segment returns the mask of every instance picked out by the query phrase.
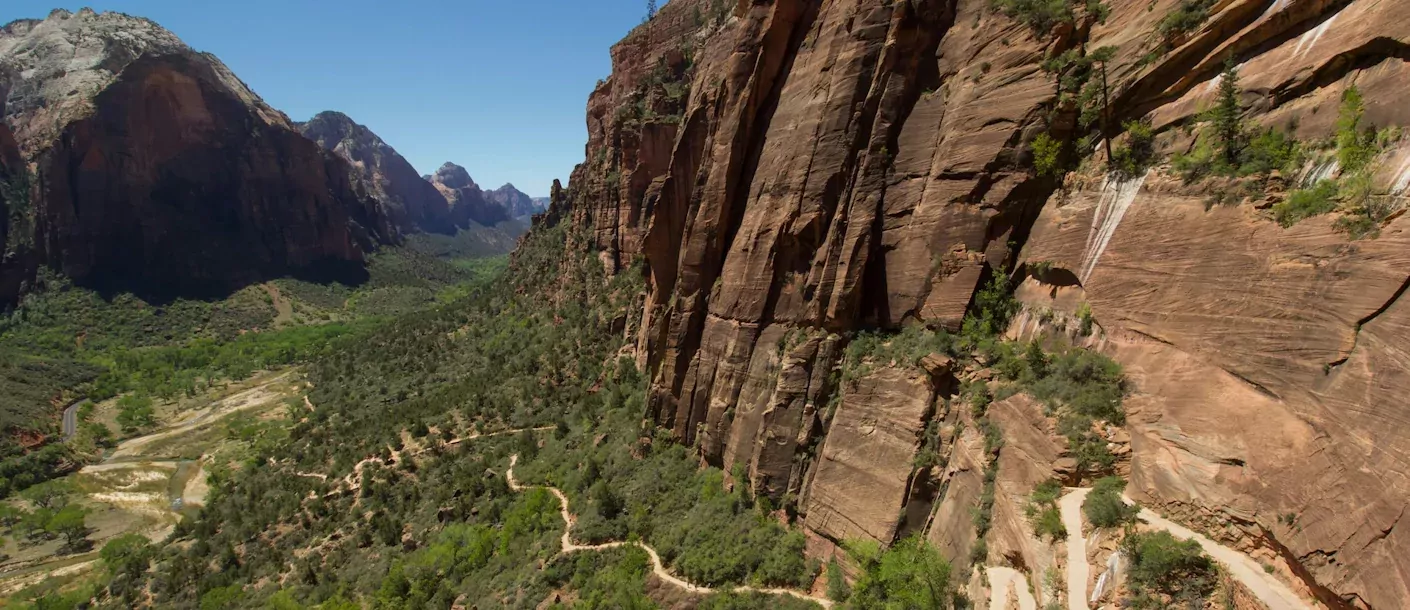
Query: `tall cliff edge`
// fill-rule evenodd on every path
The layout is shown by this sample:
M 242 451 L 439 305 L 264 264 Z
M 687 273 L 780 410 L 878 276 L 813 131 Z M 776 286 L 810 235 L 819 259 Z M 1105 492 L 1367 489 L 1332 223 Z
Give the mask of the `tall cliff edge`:
M 1404 412 L 1410 396 L 1410 307 L 1400 299 L 1410 281 L 1403 204 L 1410 150 L 1395 132 L 1380 138 L 1364 179 L 1388 213 L 1362 214 L 1348 207 L 1296 222 L 1281 212 L 1284 192 L 1354 175 L 1328 160 L 1349 90 L 1363 98 L 1362 124 L 1383 128 L 1410 123 L 1410 107 L 1398 102 L 1410 76 L 1410 4 L 1369 0 L 1110 0 L 1108 15 L 1090 14 L 1077 2 L 1067 17 L 1049 21 L 997 10 L 989 0 L 675 0 L 612 49 L 613 72 L 588 99 L 586 158 L 540 222 L 583 226 L 610 273 L 644 273 L 649 287 L 634 335 L 639 360 L 653 378 L 647 416 L 726 470 L 742 467 L 753 490 L 789 502 L 818 541 L 868 537 L 883 541 L 921 530 L 954 556 L 969 548 L 968 512 L 981 484 L 973 433 L 947 439 L 942 485 L 915 486 L 924 430 L 933 419 L 956 423 L 942 390 L 922 373 L 886 367 L 844 390 L 833 380 L 845 345 L 859 331 L 919 325 L 957 330 L 980 288 L 999 270 L 1019 269 L 1024 312 L 1009 334 L 1022 339 L 1059 321 L 1087 318 L 1094 331 L 1078 340 L 1122 362 L 1133 384 L 1127 425 L 1131 495 L 1285 566 L 1290 579 L 1327 606 L 1395 608 L 1410 604 L 1410 535 L 1396 527 L 1410 499 Z M 1306 166 L 1224 178 L 1192 175 L 1171 160 L 1199 158 L 1227 65 L 1239 76 L 1237 113 L 1250 134 L 1269 129 L 1306 144 Z M 1113 169 L 1147 127 L 1157 161 L 1128 174 Z M 1008 428 L 1022 427 L 1024 408 L 1012 405 Z

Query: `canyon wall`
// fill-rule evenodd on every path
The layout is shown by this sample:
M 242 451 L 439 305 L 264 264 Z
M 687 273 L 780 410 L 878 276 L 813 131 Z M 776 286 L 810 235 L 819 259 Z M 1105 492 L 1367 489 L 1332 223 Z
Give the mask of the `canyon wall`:
M 1191 150 L 1190 129 L 1214 103 L 1226 62 L 1238 69 L 1245 122 L 1282 128 L 1308 143 L 1333 134 L 1343 93 L 1354 83 L 1366 100 L 1365 122 L 1383 127 L 1410 121 L 1398 97 L 1407 79 L 1410 5 L 1364 0 L 1222 0 L 1192 29 L 1170 33 L 1167 16 L 1190 5 L 1178 0 L 1111 0 L 1105 21 L 1074 4 L 1074 18 L 1043 28 L 998 12 L 987 0 L 675 0 L 612 49 L 613 72 L 588 99 L 586 159 L 542 222 L 566 222 L 592 229 L 589 240 L 610 272 L 643 272 L 649 288 L 636 337 L 638 359 L 652 377 L 647 416 L 696 448 L 705 462 L 746 473 L 748 486 L 791 505 L 822 547 L 858 536 L 884 541 L 919 530 L 964 563 L 975 532 L 968 516 L 984 484 L 984 442 L 963 409 L 947 409 L 949 376 L 886 365 L 846 384 L 836 379 L 841 354 L 856 332 L 919 325 L 956 330 L 987 278 L 1019 265 L 1049 269 L 1018 288 L 1026 308 L 1013 336 L 1091 308 L 1098 333 L 1087 344 L 1121 361 L 1133 383 L 1128 402 L 1131 495 L 1233 543 L 1278 555 L 1304 590 L 1331 607 L 1401 607 L 1410 602 L 1410 539 L 1396 527 L 1407 502 L 1405 334 L 1406 219 L 1392 215 L 1375 238 L 1355 240 L 1334 229 L 1335 213 L 1285 228 L 1269 218 L 1275 192 L 1228 198 L 1222 181 L 1183 181 L 1162 165 L 1145 177 L 1105 177 L 1102 139 L 1082 139 L 1083 108 L 1051 68 L 1056 59 L 1103 50 L 1101 123 L 1110 141 L 1123 121 L 1148 117 L 1162 156 Z M 1018 539 L 1022 490 L 1065 467 L 1043 432 L 1023 428 L 1025 405 L 999 425 L 1020 440 L 1026 460 L 1001 459 L 990 556 L 1024 557 L 1031 567 L 1051 564 Z M 1378 193 L 1402 196 L 1410 147 L 1394 140 L 1378 159 Z M 1032 145 L 1042 134 L 1064 143 L 1076 171 L 1061 179 L 1036 172 Z M 926 425 L 943 422 L 943 463 L 928 475 L 915 466 Z M 1295 188 L 1303 176 L 1274 176 Z
M 4 301 L 14 301 L 16 290 L 42 263 L 84 285 L 161 296 L 220 294 L 260 278 L 293 273 L 318 279 L 359 280 L 364 253 L 397 237 L 379 202 L 362 189 L 345 162 L 302 136 L 284 115 L 270 108 L 213 56 L 196 52 L 155 23 L 123 14 L 56 11 L 44 20 L 19 20 L 0 29 L 0 89 L 6 99 L 4 122 L 15 136 L 31 189 L 26 217 L 25 248 L 6 247 L 26 264 L 6 269 Z

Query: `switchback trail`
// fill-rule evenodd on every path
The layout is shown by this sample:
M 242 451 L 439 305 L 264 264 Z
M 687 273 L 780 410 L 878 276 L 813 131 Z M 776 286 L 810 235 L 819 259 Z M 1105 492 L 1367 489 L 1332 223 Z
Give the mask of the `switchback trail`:
M 1190 529 L 1168 520 L 1148 509 L 1142 508 L 1137 517 L 1156 530 L 1164 530 L 1181 540 L 1194 539 L 1207 554 L 1222 565 L 1261 602 L 1270 610 L 1312 610 L 1313 606 L 1300 598 L 1284 583 L 1262 569 L 1261 565 L 1243 553 L 1220 544 Z M 1063 521 L 1068 533 L 1068 606 L 1070 610 L 1088 610 L 1088 587 L 1090 569 L 1086 552 L 1086 538 L 1083 528 L 1082 505 L 1090 489 L 1079 488 L 1071 490 L 1060 502 Z M 1127 504 L 1135 504 L 1127 497 Z
M 509 467 L 505 474 L 508 484 L 512 490 L 519 492 L 536 487 L 545 489 L 558 498 L 560 505 L 560 514 L 565 523 L 565 529 L 561 539 L 561 555 L 579 551 L 593 551 L 610 549 L 630 545 L 638 547 L 648 554 L 656 577 L 688 592 L 703 594 L 722 592 L 748 593 L 753 592 L 775 595 L 785 595 L 816 603 L 825 608 L 833 608 L 834 602 L 830 599 L 815 597 L 803 592 L 784 588 L 760 588 L 748 586 L 739 586 L 731 588 L 713 588 L 692 584 L 669 573 L 655 550 L 642 542 L 628 542 L 618 541 L 595 545 L 580 545 L 572 542 L 571 533 L 575 520 L 569 509 L 569 501 L 565 494 L 556 488 L 547 486 L 520 485 L 513 475 L 513 468 L 517 461 L 518 455 L 511 455 Z
M 1243 584 L 1270 610 L 1311 610 L 1312 606 L 1300 598 L 1284 583 L 1265 571 L 1260 564 L 1246 555 L 1228 547 L 1221 545 L 1205 536 L 1162 517 L 1148 509 L 1142 508 L 1138 517 L 1155 528 L 1168 531 L 1176 538 L 1182 540 L 1194 539 L 1203 550 L 1227 569 L 1231 575 Z
M 1019 610 L 1037 610 L 1037 602 L 1029 588 L 1027 578 L 1023 573 L 1009 567 L 987 567 L 986 571 L 990 582 L 990 591 L 989 610 L 1008 610 L 1010 588 L 1017 595 Z

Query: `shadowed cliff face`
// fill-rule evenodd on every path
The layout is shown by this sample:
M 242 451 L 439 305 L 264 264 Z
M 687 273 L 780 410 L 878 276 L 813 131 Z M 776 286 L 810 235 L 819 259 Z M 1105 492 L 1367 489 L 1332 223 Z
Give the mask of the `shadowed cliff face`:
M 455 232 L 448 203 L 435 187 L 421 177 L 407 161 L 373 132 L 344 115 L 336 112 L 323 112 L 299 126 L 303 135 L 349 161 L 370 193 L 382 203 L 395 225 L 405 232 L 419 231 L 450 234 Z
M 509 210 L 496 201 L 492 200 L 472 179 L 466 169 L 460 166 L 447 162 L 429 179 L 436 189 L 450 202 L 452 218 L 457 226 L 468 227 L 471 223 L 491 227 L 511 219 Z
M 1132 495 L 1288 564 L 1310 593 L 1332 607 L 1401 607 L 1410 602 L 1410 569 L 1394 558 L 1410 553 L 1410 539 L 1396 525 L 1410 499 L 1403 416 L 1410 384 L 1400 372 L 1410 331 L 1397 321 L 1407 279 L 1402 217 L 1388 222 L 1377 239 L 1353 242 L 1334 228 L 1335 214 L 1282 229 L 1259 202 L 1206 209 L 1228 185 L 1163 178 L 1107 182 L 1100 137 L 1076 154 L 1089 164 L 1062 184 L 1033 170 L 1032 143 L 1041 133 L 1075 146 L 1081 109 L 1041 64 L 1062 54 L 1108 47 L 1109 126 L 1147 116 L 1157 130 L 1156 147 L 1167 155 L 1191 149 L 1187 127 L 1215 102 L 1218 75 L 1227 60 L 1240 67 L 1245 118 L 1250 125 L 1289 127 L 1305 142 L 1331 135 L 1342 93 L 1355 83 L 1366 98 L 1366 121 L 1377 126 L 1404 125 L 1408 5 L 1364 0 L 1232 0 L 1216 4 L 1203 24 L 1171 36 L 1158 33 L 1178 0 L 1112 0 L 1105 24 L 1079 13 L 1074 22 L 1042 33 L 992 10 L 986 0 L 761 0 L 733 3 L 676 0 L 613 48 L 614 72 L 588 98 L 586 159 L 543 220 L 592 228 L 590 242 L 610 272 L 640 269 L 649 280 L 636 354 L 654 378 L 646 415 L 725 469 L 743 466 L 755 491 L 796 500 L 805 526 L 828 540 L 860 535 L 887 540 L 922 523 L 932 540 L 967 562 L 969 508 L 979 494 L 982 439 L 970 431 L 949 440 L 944 486 L 919 492 L 912 463 L 927 422 L 957 418 L 926 379 L 886 368 L 843 389 L 833 380 L 843 348 L 854 331 L 918 323 L 954 329 L 994 270 L 1027 261 L 1051 263 L 1055 286 L 1032 281 L 1019 291 L 1030 312 L 1012 332 L 1027 337 L 1056 311 L 1069 316 L 1088 302 L 1102 332 L 1091 344 L 1123 362 L 1137 387 L 1129 399 Z M 1403 189 L 1410 147 L 1396 142 L 1378 158 L 1381 190 Z M 1042 479 L 1004 472 L 999 481 Z
M 543 211 L 543 205 L 518 189 L 512 184 L 506 184 L 485 194 L 488 199 L 504 208 L 512 218 L 524 218 Z
M 364 253 L 396 237 L 378 203 L 355 182 L 348 164 L 297 133 L 283 115 L 269 108 L 212 56 L 196 53 L 154 23 L 113 13 L 57 11 L 46 20 L 14 22 L 0 33 L 0 58 L 14 68 L 2 89 L 9 99 L 5 122 L 16 134 L 34 180 L 32 244 L 37 261 L 66 273 L 79 283 L 107 290 L 129 290 L 155 297 L 217 295 L 269 276 L 291 274 L 318 279 L 360 280 Z
M 23 241 L 21 224 L 30 204 L 28 182 L 17 145 L 8 127 L 0 123 L 0 304 L 15 301 L 25 283 L 31 280 L 34 272 L 34 256 L 32 248 Z M 3 113 L 3 100 L 0 100 L 0 113 Z

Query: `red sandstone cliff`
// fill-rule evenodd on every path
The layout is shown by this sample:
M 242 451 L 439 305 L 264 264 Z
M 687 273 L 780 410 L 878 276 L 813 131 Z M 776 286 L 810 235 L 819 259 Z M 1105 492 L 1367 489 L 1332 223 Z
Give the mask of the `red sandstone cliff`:
M 945 485 L 936 491 L 917 488 L 913 462 L 927 422 L 959 423 L 927 376 L 888 367 L 839 389 L 832 376 L 850 332 L 919 323 L 955 329 L 992 270 L 1026 262 L 1052 262 L 1055 285 L 1031 280 L 1019 292 L 1029 309 L 1015 335 L 1090 303 L 1100 331 L 1090 344 L 1123 362 L 1137 389 L 1129 399 L 1132 494 L 1247 546 L 1277 554 L 1326 605 L 1391 608 L 1410 604 L 1410 538 L 1397 525 L 1410 498 L 1404 417 L 1410 395 L 1407 309 L 1400 299 L 1409 280 L 1404 217 L 1390 219 L 1376 239 L 1353 241 L 1333 229 L 1335 214 L 1283 228 L 1270 219 L 1264 202 L 1207 208 L 1218 184 L 1155 177 L 1108 184 L 1101 178 L 1102 147 L 1077 151 L 1087 164 L 1063 185 L 1034 171 L 1031 143 L 1042 133 L 1075 146 L 1082 110 L 1041 64 L 1070 50 L 1080 54 L 1108 46 L 1109 136 L 1123 120 L 1150 117 L 1164 155 L 1189 149 L 1188 127 L 1212 104 L 1226 59 L 1239 66 L 1247 122 L 1294 127 L 1307 142 L 1330 135 L 1341 95 L 1354 82 L 1367 99 L 1366 121 L 1383 126 L 1410 121 L 1399 97 L 1408 76 L 1410 5 L 1372 0 L 1221 0 L 1192 31 L 1162 36 L 1160 21 L 1182 5 L 1178 0 L 1112 0 L 1105 24 L 1077 9 L 1073 22 L 1042 32 L 994 11 L 987 0 L 675 1 L 613 48 L 614 72 L 589 97 L 587 157 L 545 219 L 587 227 L 610 272 L 639 267 L 649 280 L 636 351 L 653 378 L 648 415 L 727 470 L 742 464 L 755 491 L 795 500 L 805 527 L 825 538 L 892 538 L 924 521 L 930 537 L 957 556 L 969 549 L 968 510 L 979 494 L 981 441 L 970 428 L 946 441 Z M 1379 191 L 1400 197 L 1409 147 L 1396 141 L 1379 159 Z M 1030 485 L 1057 465 L 1002 466 L 999 487 Z M 1018 415 L 1003 421 L 1036 457 L 1052 453 Z
M 14 133 L 32 179 L 32 233 L 24 236 L 33 260 L 19 275 L 31 274 L 34 264 L 48 264 L 82 283 L 99 287 L 165 294 L 219 293 L 264 276 L 291 273 L 328 277 L 357 277 L 365 251 L 396 237 L 379 205 L 356 185 L 347 164 L 299 134 L 287 118 L 266 105 L 213 56 L 195 52 L 155 23 L 117 13 L 56 11 L 44 20 L 19 20 L 0 29 L 0 89 L 7 101 L 4 123 Z M 15 285 L 13 268 L 3 284 Z

